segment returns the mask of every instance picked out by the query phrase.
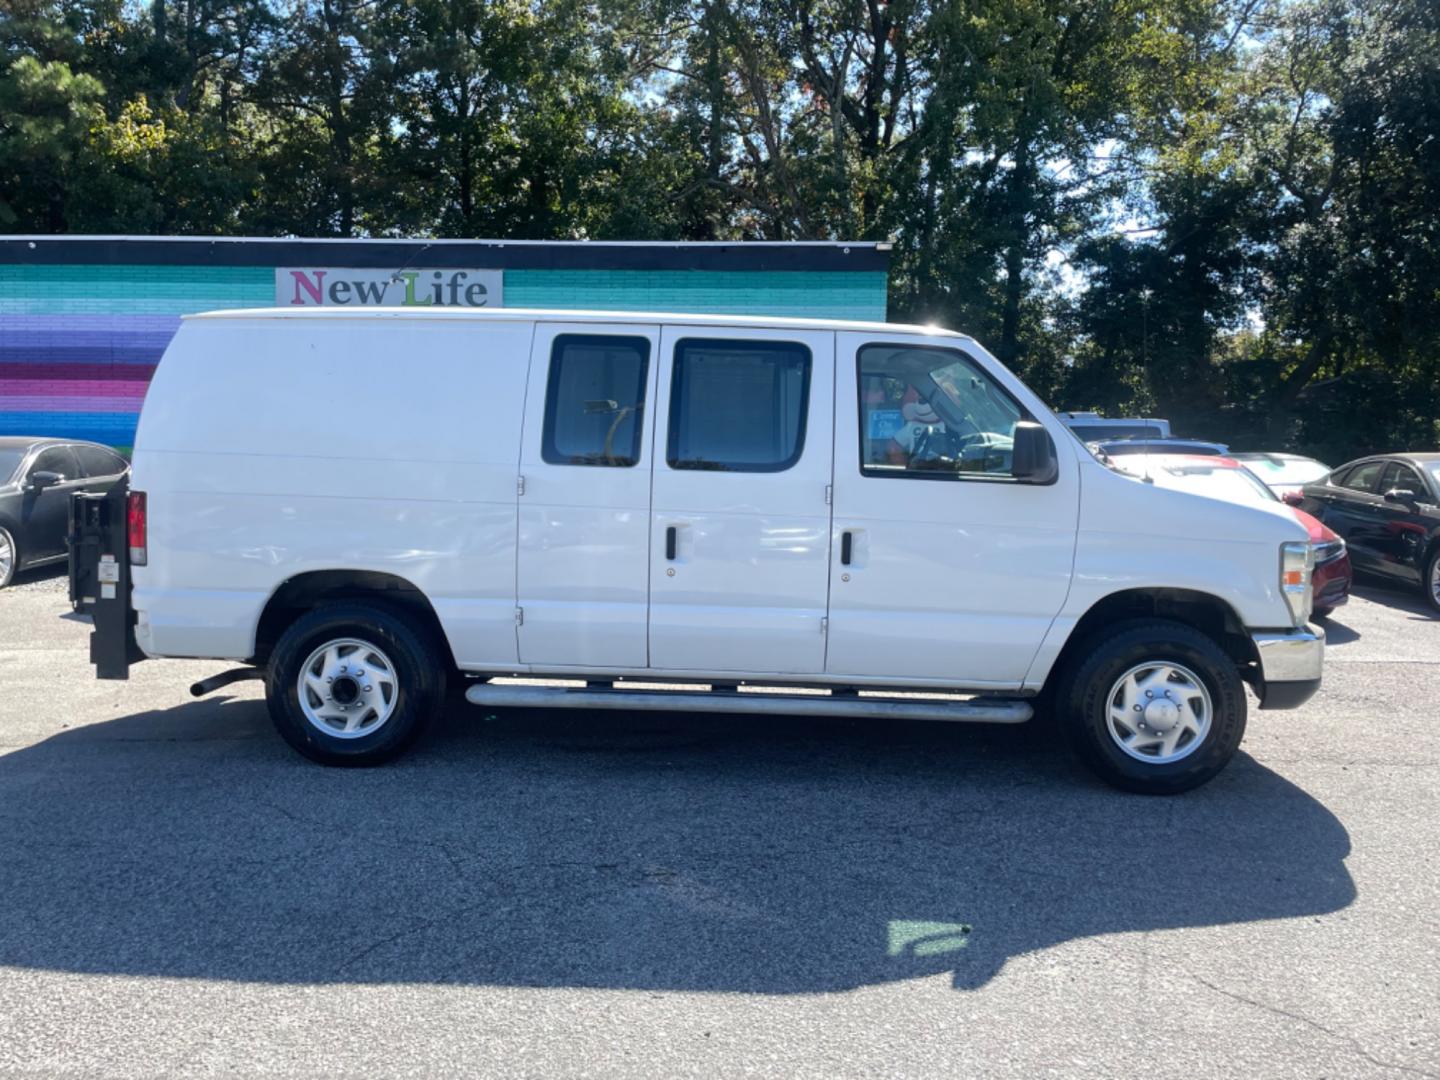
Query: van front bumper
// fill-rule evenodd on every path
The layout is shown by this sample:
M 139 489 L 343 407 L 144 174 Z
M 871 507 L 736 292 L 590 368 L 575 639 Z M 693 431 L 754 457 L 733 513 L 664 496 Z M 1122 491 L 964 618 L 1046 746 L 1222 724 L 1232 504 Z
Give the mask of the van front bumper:
M 1325 642 L 1325 634 L 1322 628 L 1306 627 L 1292 631 L 1254 633 L 1252 638 L 1259 660 L 1259 677 L 1256 689 L 1262 709 L 1284 709 L 1297 707 L 1308 701 L 1318 689 L 1321 683 Z

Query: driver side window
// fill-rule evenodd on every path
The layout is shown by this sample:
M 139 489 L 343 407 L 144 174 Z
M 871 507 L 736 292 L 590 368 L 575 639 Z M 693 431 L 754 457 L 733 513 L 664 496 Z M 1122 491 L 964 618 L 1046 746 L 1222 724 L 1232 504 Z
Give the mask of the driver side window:
M 952 348 L 874 343 L 858 350 L 861 473 L 868 476 L 895 476 L 932 479 L 1004 479 L 1012 476 L 1013 437 L 1017 423 L 1026 417 L 1023 408 L 961 351 Z
M 36 456 L 28 472 L 29 477 L 38 472 L 53 472 L 63 477 L 63 482 L 75 480 L 79 475 L 78 465 L 71 449 L 63 446 L 53 446 L 44 449 Z

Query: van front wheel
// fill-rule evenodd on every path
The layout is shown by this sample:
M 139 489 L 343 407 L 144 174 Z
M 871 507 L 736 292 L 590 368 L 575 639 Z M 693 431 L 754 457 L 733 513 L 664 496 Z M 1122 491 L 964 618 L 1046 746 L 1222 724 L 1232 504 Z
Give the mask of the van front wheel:
M 425 635 L 399 613 L 377 605 L 345 602 L 322 606 L 299 619 L 282 635 L 271 654 L 266 683 L 268 709 L 280 734 L 296 750 L 315 761 L 332 765 L 372 765 L 389 761 L 409 747 L 439 711 L 446 690 L 443 667 L 431 661 Z
M 1179 794 L 1209 781 L 1231 760 L 1245 732 L 1247 708 L 1244 688 L 1234 661 L 1209 637 L 1187 625 L 1163 620 L 1143 620 L 1108 629 L 1104 636 L 1091 639 L 1061 674 L 1054 701 L 1062 724 L 1079 756 L 1105 781 L 1122 789 L 1145 794 Z

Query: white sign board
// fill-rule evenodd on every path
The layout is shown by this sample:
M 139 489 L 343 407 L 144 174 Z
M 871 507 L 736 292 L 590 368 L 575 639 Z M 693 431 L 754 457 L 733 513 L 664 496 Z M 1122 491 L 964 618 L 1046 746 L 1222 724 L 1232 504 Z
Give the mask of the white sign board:
M 275 302 L 277 306 L 330 306 L 503 307 L 503 270 L 404 268 L 395 270 L 324 267 L 282 267 L 275 270 Z

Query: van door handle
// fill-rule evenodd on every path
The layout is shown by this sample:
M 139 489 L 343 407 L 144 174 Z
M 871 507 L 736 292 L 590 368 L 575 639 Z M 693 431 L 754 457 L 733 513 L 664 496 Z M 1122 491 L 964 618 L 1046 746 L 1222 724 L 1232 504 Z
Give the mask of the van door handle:
M 669 526 L 666 531 L 665 554 L 666 559 L 672 561 L 676 558 L 677 536 L 677 528 L 674 526 Z
M 841 559 L 842 565 L 850 565 L 852 557 L 852 534 L 849 530 L 842 533 L 841 554 Z

